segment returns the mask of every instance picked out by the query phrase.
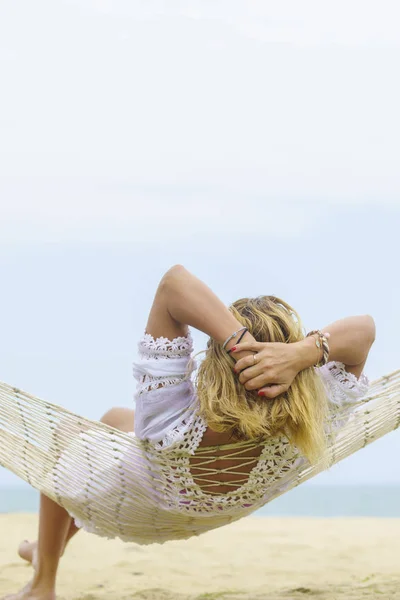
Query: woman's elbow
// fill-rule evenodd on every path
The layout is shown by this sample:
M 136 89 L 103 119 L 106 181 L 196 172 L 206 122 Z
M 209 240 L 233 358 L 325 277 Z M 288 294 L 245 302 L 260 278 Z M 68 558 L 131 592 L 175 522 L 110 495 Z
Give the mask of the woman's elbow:
M 173 277 L 179 276 L 183 273 L 186 272 L 186 268 L 182 265 L 180 264 L 176 264 L 171 267 L 170 267 L 166 273 L 166 275 L 169 275 Z
M 171 267 L 167 271 L 162 278 L 160 282 L 160 288 L 169 288 L 177 284 L 175 283 L 180 280 L 183 274 L 187 272 L 184 266 L 180 264 L 176 264 Z

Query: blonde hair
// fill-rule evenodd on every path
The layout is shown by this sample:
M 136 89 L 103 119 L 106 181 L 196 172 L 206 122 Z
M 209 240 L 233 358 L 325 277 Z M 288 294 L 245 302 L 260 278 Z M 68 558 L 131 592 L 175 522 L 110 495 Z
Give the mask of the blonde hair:
M 238 379 L 232 368 L 233 360 L 219 343 L 210 338 L 207 345 L 206 355 L 197 372 L 196 381 L 201 413 L 212 429 L 218 432 L 231 431 L 234 439 L 255 439 L 269 437 L 286 436 L 312 463 L 320 458 L 326 446 L 325 425 L 327 406 L 327 401 L 323 386 L 319 376 L 313 368 L 302 370 L 295 378 L 288 390 L 274 399 L 258 397 L 257 391 L 247 391 Z M 258 342 L 295 342 L 304 338 L 300 318 L 290 305 L 275 296 L 260 296 L 256 298 L 244 298 L 236 301 L 230 306 L 230 310 L 239 322 L 246 327 Z

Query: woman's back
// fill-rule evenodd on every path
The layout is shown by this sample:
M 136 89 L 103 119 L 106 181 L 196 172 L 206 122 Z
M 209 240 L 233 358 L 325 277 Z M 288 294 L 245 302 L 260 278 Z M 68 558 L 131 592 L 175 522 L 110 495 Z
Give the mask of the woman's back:
M 222 495 L 235 491 L 248 481 L 249 473 L 257 466 L 263 447 L 259 442 L 238 443 L 232 440 L 232 435 L 227 432 L 215 432 L 208 426 L 195 454 L 190 460 L 190 470 L 194 481 L 205 493 Z

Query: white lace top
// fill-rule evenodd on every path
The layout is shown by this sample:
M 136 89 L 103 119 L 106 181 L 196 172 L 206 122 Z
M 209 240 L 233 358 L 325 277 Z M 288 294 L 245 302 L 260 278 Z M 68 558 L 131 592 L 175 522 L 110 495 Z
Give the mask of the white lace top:
M 211 495 L 203 491 L 195 482 L 190 470 L 190 458 L 199 446 L 208 424 L 198 414 L 199 404 L 192 381 L 183 379 L 188 368 L 190 373 L 197 366 L 190 360 L 193 348 L 191 335 L 170 340 L 163 338 L 155 339 L 146 333 L 139 343 L 140 361 L 134 363 L 133 371 L 138 383 L 136 396 L 135 435 L 146 442 L 146 450 L 149 458 L 156 453 L 156 462 L 161 465 L 160 477 L 162 478 L 165 492 L 163 500 L 168 510 L 200 515 L 223 514 L 228 520 L 234 520 L 261 506 L 284 489 L 287 480 L 293 469 L 306 461 L 284 438 L 269 439 L 264 442 L 261 453 L 256 465 L 250 472 L 246 483 L 225 495 Z M 368 380 L 363 374 L 359 379 L 346 371 L 342 363 L 332 362 L 318 369 L 324 383 L 332 408 L 332 423 L 339 427 L 343 420 L 343 408 L 353 403 L 365 394 L 368 388 Z
M 128 442 L 125 436 L 115 436 L 111 428 L 83 430 L 61 453 L 54 468 L 48 475 L 57 485 L 57 494 L 78 526 L 96 534 L 142 544 L 159 543 L 175 539 L 185 539 L 239 519 L 259 508 L 294 484 L 296 480 L 308 467 L 307 462 L 285 438 L 270 438 L 259 444 L 236 486 L 219 488 L 232 490 L 223 494 L 204 486 L 204 473 L 209 481 L 210 451 L 217 465 L 226 464 L 219 453 L 216 462 L 215 451 L 199 446 L 208 424 L 198 415 L 199 403 L 192 381 L 184 378 L 187 370 L 192 371 L 195 367 L 194 361 L 190 362 L 193 349 L 191 336 L 177 338 L 171 341 L 164 338 L 155 339 L 145 334 L 139 343 L 140 359 L 134 363 L 134 375 L 138 382 L 136 397 L 135 434 L 141 441 Z M 319 370 L 329 397 L 331 408 L 330 428 L 336 433 L 349 419 L 353 411 L 352 405 L 366 393 L 369 381 L 363 376 L 358 380 L 346 372 L 342 363 L 330 363 Z M 230 449 L 241 463 L 240 470 L 244 463 L 243 444 L 233 444 Z M 191 469 L 202 474 L 202 486 L 198 486 L 199 476 L 192 476 Z M 219 481 L 217 469 L 211 468 L 215 479 Z M 226 445 L 219 449 L 225 453 Z M 227 471 L 217 468 L 226 475 Z

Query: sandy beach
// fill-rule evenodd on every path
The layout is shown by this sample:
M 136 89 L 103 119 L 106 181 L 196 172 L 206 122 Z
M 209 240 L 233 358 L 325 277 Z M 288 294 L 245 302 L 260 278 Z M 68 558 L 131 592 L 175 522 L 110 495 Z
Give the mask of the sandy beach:
M 296 519 L 258 518 L 254 517 L 190 540 L 146 547 L 98 538 L 84 533 L 79 534 L 71 543 L 63 560 L 59 578 L 58 595 L 60 600 L 134 599 L 147 600 L 267 600 L 310 598 L 333 600 L 385 598 L 385 600 L 400 599 L 400 519 Z M 16 554 L 16 546 L 22 538 L 35 538 L 36 515 L 0 515 L 0 596 L 15 591 L 30 578 L 30 568 L 23 563 Z

